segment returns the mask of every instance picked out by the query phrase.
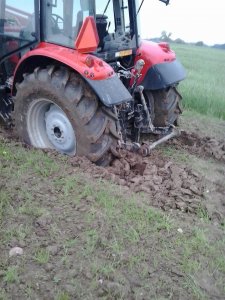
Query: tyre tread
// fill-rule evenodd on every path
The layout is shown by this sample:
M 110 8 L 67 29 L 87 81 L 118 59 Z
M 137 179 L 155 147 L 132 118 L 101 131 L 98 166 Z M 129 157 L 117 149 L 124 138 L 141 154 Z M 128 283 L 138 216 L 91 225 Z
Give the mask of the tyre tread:
M 100 101 L 85 81 L 81 77 L 81 76 L 68 68 L 63 66 L 58 67 L 54 65 L 49 65 L 45 69 L 37 67 L 31 74 L 24 74 L 24 79 L 21 83 L 17 84 L 17 93 L 15 103 L 15 117 L 18 109 L 18 117 L 15 118 L 16 128 L 18 136 L 24 141 L 29 143 L 29 140 L 23 136 L 24 129 L 20 120 L 20 115 L 22 116 L 23 112 L 22 111 L 24 105 L 23 100 L 26 95 L 26 89 L 33 87 L 32 95 L 38 95 L 38 88 L 41 88 L 47 94 L 57 97 L 64 97 L 62 101 L 66 102 L 65 106 L 63 110 L 67 112 L 66 105 L 72 107 L 74 115 L 78 117 L 77 122 L 79 121 L 79 131 L 84 134 L 77 139 L 85 139 L 85 143 L 87 143 L 87 148 L 84 147 L 83 152 L 78 154 L 87 156 L 90 160 L 104 166 L 110 162 L 112 155 L 110 148 L 112 147 L 116 147 L 119 136 L 116 129 L 116 123 L 117 117 L 113 112 L 101 105 Z

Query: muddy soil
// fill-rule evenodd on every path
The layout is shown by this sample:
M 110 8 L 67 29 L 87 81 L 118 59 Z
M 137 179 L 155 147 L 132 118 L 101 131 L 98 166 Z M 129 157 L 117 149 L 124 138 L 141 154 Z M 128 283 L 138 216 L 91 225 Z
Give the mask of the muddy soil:
M 225 162 L 225 140 L 218 140 L 218 139 L 206 136 L 201 138 L 198 134 L 185 131 L 181 131 L 181 135 L 177 138 L 168 142 L 170 145 L 174 145 L 176 149 L 183 149 L 187 151 L 192 154 L 196 155 L 203 158 L 210 158 L 223 162 Z
M 178 210 L 187 213 L 197 214 L 201 211 L 205 211 L 212 221 L 223 223 L 225 218 L 225 185 L 223 184 L 225 175 L 225 169 L 224 165 L 225 159 L 225 142 L 221 140 L 217 140 L 210 137 L 201 137 L 194 133 L 181 131 L 181 135 L 177 138 L 170 140 L 165 147 L 171 147 L 171 151 L 176 150 L 181 150 L 185 153 L 190 154 L 194 157 L 203 161 L 203 166 L 209 160 L 214 168 L 205 172 L 201 172 L 191 163 L 177 163 L 176 158 L 171 158 L 163 154 L 162 149 L 156 149 L 147 157 L 142 157 L 138 154 L 126 151 L 126 150 L 121 151 L 121 158 L 114 160 L 110 167 L 104 168 L 99 167 L 89 162 L 86 158 L 80 157 L 69 158 L 69 160 L 72 166 L 83 170 L 95 178 L 102 178 L 123 187 L 124 191 L 128 191 L 145 195 L 144 199 L 146 204 L 162 209 L 164 211 Z M 45 150 L 51 156 L 58 156 L 58 154 L 51 151 Z
M 128 200 L 134 192 L 138 204 L 156 208 L 175 218 L 182 230 L 188 234 L 192 225 L 201 226 L 202 219 L 206 217 L 209 222 L 206 226 L 212 241 L 223 240 L 224 231 L 220 231 L 220 225 L 224 226 L 225 214 L 225 144 L 223 140 L 201 135 L 183 130 L 180 137 L 169 141 L 166 146 L 201 160 L 204 172 L 194 166 L 195 163 L 177 162 L 176 158 L 166 155 L 161 148 L 153 150 L 150 156 L 144 158 L 134 153 L 122 151 L 122 157 L 113 161 L 111 166 L 107 168 L 98 167 L 82 157 L 65 158 L 69 169 L 56 172 L 46 177 L 38 177 L 31 172 L 11 181 L 7 177 L 1 176 L 0 187 L 9 191 L 12 202 L 10 209 L 11 214 L 4 220 L 1 229 L 4 234 L 0 246 L 0 299 L 55 299 L 59 300 L 78 299 L 224 299 L 224 291 L 218 288 L 217 284 L 222 285 L 223 278 L 218 281 L 218 269 L 210 275 L 206 272 L 196 275 L 193 291 L 183 287 L 185 275 L 180 269 L 180 248 L 168 259 L 164 259 L 176 241 L 177 230 L 170 232 L 164 228 L 141 238 L 137 244 L 126 240 L 123 250 L 118 250 L 119 244 L 113 235 L 116 229 L 116 220 L 109 224 L 105 222 L 110 216 L 104 214 L 104 210 L 99 207 L 95 193 L 83 194 L 80 202 L 75 200 L 82 192 L 83 184 L 87 189 L 87 183 L 81 180 L 77 183 L 80 191 L 73 190 L 73 182 L 68 184 L 69 193 L 59 184 L 66 174 L 72 176 L 82 173 L 86 179 L 99 185 L 99 180 L 111 182 L 115 185 L 115 196 L 118 189 Z M 14 139 L 14 146 L 22 146 L 13 138 L 13 132 L 0 127 L 0 135 L 6 144 L 10 145 L 10 138 Z M 22 257 L 9 258 L 8 253 L 11 248 L 17 246 L 23 248 L 25 253 Z M 53 158 L 56 164 L 61 161 L 61 155 L 51 150 L 43 150 L 47 157 Z M 19 276 L 13 281 L 10 272 L 6 277 L 6 270 L 11 271 L 15 265 Z M 208 296 L 200 298 L 200 294 L 195 294 L 197 285 Z M 135 269 L 131 263 L 137 257 L 141 263 Z M 129 222 L 123 225 L 125 231 L 130 232 Z M 12 164 L 8 160 L 5 167 L 10 169 Z M 50 257 L 43 263 L 45 253 Z M 198 248 L 196 248 L 196 261 L 198 261 Z M 207 269 L 208 260 L 203 267 Z M 30 199 L 33 206 L 28 206 Z M 16 163 L 12 170 L 16 171 Z M 21 195 L 21 185 L 24 191 Z
M 199 172 L 194 168 L 187 164 L 177 164 L 176 160 L 172 159 L 162 154 L 161 150 L 155 148 L 148 157 L 143 157 L 138 154 L 124 150 L 120 151 L 122 158 L 115 158 L 110 167 L 104 168 L 99 167 L 93 164 L 83 157 L 79 157 L 67 158 L 72 166 L 90 174 L 94 178 L 101 178 L 124 187 L 124 191 L 128 191 L 145 194 L 145 200 L 147 204 L 161 209 L 164 211 L 177 210 L 188 213 L 198 213 L 199 210 L 208 210 L 208 215 L 213 219 L 222 221 L 225 217 L 225 185 L 221 184 L 221 180 L 217 181 Z M 181 135 L 166 142 L 166 147 L 171 146 L 171 149 L 181 150 L 190 154 L 206 160 L 210 159 L 215 162 L 223 165 L 225 161 L 225 141 L 215 138 L 181 130 Z M 5 129 L 2 125 L 0 132 L 1 135 L 8 139 L 13 138 L 15 141 L 14 132 L 10 129 Z M 43 149 L 50 157 L 61 157 L 55 151 Z M 220 175 L 225 176 L 225 167 L 218 170 Z M 209 201 L 216 196 L 217 201 Z M 28 148 L 31 146 L 23 145 Z M 209 194 L 209 186 L 211 192 Z
M 84 158 L 72 158 L 70 161 L 73 166 L 77 166 L 86 171 L 91 173 L 93 177 L 105 179 L 124 187 L 124 191 L 131 191 L 137 193 L 144 193 L 146 202 L 149 205 L 160 208 L 165 211 L 176 209 L 186 212 L 195 213 L 199 208 L 204 206 L 204 191 L 205 189 L 204 182 L 201 175 L 187 167 L 180 167 L 175 163 L 164 157 L 158 151 L 154 151 L 151 156 L 147 158 L 143 158 L 136 154 L 123 151 L 123 158 L 115 159 L 110 167 L 103 169 L 91 164 Z

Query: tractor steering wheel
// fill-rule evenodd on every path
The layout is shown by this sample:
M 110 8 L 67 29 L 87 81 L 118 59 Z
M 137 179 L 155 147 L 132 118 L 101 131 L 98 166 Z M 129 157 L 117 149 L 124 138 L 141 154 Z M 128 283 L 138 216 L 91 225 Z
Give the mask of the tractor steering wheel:
M 52 14 L 51 17 L 52 22 L 53 24 L 53 28 L 52 28 L 55 34 L 56 33 L 62 33 L 63 31 L 63 27 L 64 19 L 60 16 L 56 14 Z

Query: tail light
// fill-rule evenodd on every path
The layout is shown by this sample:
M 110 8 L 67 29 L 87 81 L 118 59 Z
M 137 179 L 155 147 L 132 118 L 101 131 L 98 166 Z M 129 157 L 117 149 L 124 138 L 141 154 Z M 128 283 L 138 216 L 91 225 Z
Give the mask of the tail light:
M 89 56 L 87 56 L 85 62 L 86 65 L 90 68 L 94 66 L 94 61 L 93 57 Z

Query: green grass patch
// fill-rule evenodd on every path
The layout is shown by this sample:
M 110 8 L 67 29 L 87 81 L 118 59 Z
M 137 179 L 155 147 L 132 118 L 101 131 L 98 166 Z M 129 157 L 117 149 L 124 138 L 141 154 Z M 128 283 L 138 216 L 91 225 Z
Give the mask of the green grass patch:
M 66 292 L 59 292 L 59 293 L 56 298 L 56 300 L 70 300 L 71 299 L 70 295 Z
M 7 283 L 9 284 L 16 283 L 19 281 L 18 271 L 16 267 L 14 266 L 10 266 L 10 268 L 9 266 L 5 272 L 3 280 Z
M 30 234 L 31 230 L 29 226 L 30 225 L 25 224 L 21 224 L 18 226 L 16 226 L 12 224 L 13 225 L 9 228 L 5 228 L 7 229 L 3 230 L 3 237 L 4 241 L 8 243 L 9 242 L 14 238 L 18 239 L 20 241 L 24 241 L 29 234 Z
M 192 110 L 202 114 L 216 117 L 225 120 L 225 85 L 224 87 L 225 69 L 223 67 L 225 59 L 225 51 L 206 47 L 202 47 L 187 45 L 172 44 L 171 47 L 176 52 L 177 56 L 184 66 L 187 72 L 187 77 L 180 85 L 180 90 L 183 97 L 183 104 L 186 109 Z
M 183 284 L 184 288 L 189 290 L 192 295 L 193 299 L 202 300 L 207 300 L 208 298 L 204 291 L 200 288 L 197 282 L 194 277 L 189 275 L 185 280 Z
M 11 199 L 10 200 L 10 196 L 8 192 L 7 191 L 1 190 L 0 199 L 0 224 L 3 219 L 5 212 L 9 204 Z
M 44 264 L 48 263 L 50 255 L 48 250 L 44 249 L 41 249 L 37 250 L 34 256 L 34 260 L 40 264 Z

